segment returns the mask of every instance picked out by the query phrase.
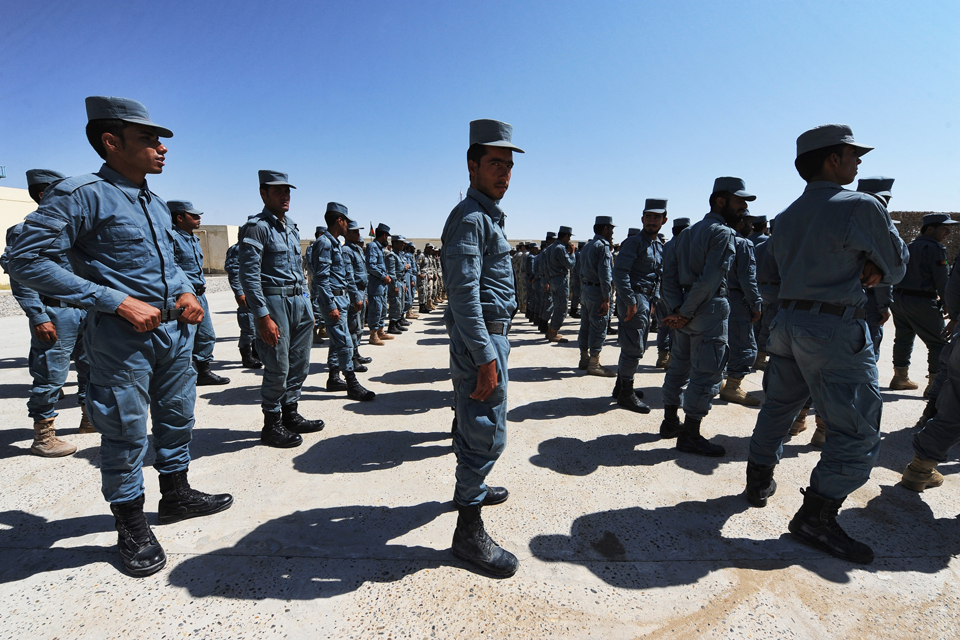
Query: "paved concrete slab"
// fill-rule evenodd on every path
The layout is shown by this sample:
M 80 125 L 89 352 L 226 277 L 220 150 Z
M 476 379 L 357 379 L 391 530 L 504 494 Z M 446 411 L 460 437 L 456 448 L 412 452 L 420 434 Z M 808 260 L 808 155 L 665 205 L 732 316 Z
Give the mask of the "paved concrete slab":
M 923 407 L 918 392 L 884 392 L 884 448 L 870 483 L 850 497 L 840 521 L 851 534 L 873 545 L 878 559 L 866 568 L 842 562 L 795 543 L 785 532 L 819 453 L 807 446 L 812 428 L 788 443 L 777 476 L 780 489 L 766 509 L 749 509 L 742 494 L 747 446 L 758 410 L 717 402 L 703 429 L 728 448 L 729 457 L 713 461 L 682 455 L 658 437 L 661 372 L 653 368 L 656 353 L 648 352 L 637 381 L 655 411 L 645 417 L 620 410 L 609 396 L 614 380 L 585 376 L 576 368 L 578 353 L 574 344 L 548 345 L 523 320 L 512 334 L 508 447 L 490 480 L 512 490 L 508 503 L 483 510 L 489 532 L 522 560 L 521 570 L 513 579 L 496 581 L 475 574 L 448 552 L 456 517 L 451 505 L 454 463 L 448 435 L 452 416 L 445 332 L 438 312 L 414 321 L 412 330 L 383 347 L 362 347 L 374 360 L 363 382 L 380 395 L 375 403 L 357 403 L 324 391 L 326 347 L 315 348 L 300 412 L 326 420 L 327 428 L 291 451 L 260 446 L 259 374 L 240 369 L 232 296 L 223 291 L 210 295 L 218 338 L 214 370 L 233 379 L 227 387 L 200 387 L 190 479 L 201 490 L 232 493 L 237 501 L 229 511 L 154 529 L 170 558 L 164 571 L 142 580 L 120 573 L 112 517 L 100 496 L 98 435 L 77 435 L 79 417 L 72 375 L 58 420 L 61 434 L 80 447 L 74 457 L 49 461 L 28 454 L 32 433 L 25 412 L 27 331 L 24 317 L 0 317 L 0 638 L 479 638 L 689 638 L 956 637 L 960 631 L 958 484 L 956 459 L 940 467 L 948 477 L 943 488 L 916 494 L 895 485 L 911 454 L 911 428 Z M 147 510 L 155 523 L 158 475 L 146 467 Z M 892 376 L 889 335 L 880 367 L 883 384 Z M 918 342 L 912 376 L 921 380 L 925 353 Z M 611 339 L 600 360 L 614 367 L 618 352 Z M 744 387 L 759 391 L 761 374 L 751 374 Z

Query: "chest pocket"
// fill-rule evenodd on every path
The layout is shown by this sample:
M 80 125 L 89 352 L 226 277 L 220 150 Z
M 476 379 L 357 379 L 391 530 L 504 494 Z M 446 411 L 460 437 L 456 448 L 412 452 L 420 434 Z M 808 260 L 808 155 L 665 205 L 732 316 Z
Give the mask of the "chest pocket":
M 113 260 L 118 267 L 142 267 L 147 263 L 153 253 L 152 246 L 148 247 L 144 231 L 139 226 L 129 225 L 115 225 L 102 228 L 96 236 L 100 251 L 103 256 Z
M 484 271 L 499 279 L 506 278 L 512 281 L 512 263 L 509 256 L 510 246 L 503 235 L 494 231 L 486 244 L 483 260 L 484 266 Z
M 281 241 L 271 240 L 264 245 L 264 264 L 274 268 L 281 269 L 286 267 L 288 262 L 287 253 L 288 255 L 287 246 Z

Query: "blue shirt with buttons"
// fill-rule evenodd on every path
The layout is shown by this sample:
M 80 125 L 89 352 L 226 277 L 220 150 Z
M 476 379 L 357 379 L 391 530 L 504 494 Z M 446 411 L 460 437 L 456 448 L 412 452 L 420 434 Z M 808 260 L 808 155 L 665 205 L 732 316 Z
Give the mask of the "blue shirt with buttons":
M 365 251 L 366 253 L 366 267 L 369 278 L 380 283 L 384 283 L 388 275 L 385 258 L 383 245 L 378 241 L 374 240 L 366 245 Z
M 609 300 L 612 289 L 612 274 L 613 266 L 612 249 L 609 242 L 602 235 L 597 234 L 587 243 L 581 251 L 580 277 L 582 285 L 598 284 L 602 300 Z
M 12 278 L 42 294 L 73 304 L 112 314 L 128 295 L 160 308 L 172 308 L 180 294 L 193 293 L 194 288 L 175 261 L 172 238 L 169 233 L 171 214 L 165 202 L 149 190 L 145 180 L 141 188 L 104 164 L 98 173 L 75 176 L 60 182 L 46 192 L 38 210 L 25 219 L 22 233 L 15 244 L 10 256 L 10 270 Z M 74 272 L 63 265 L 63 257 L 69 250 Z
M 199 238 L 192 233 L 185 231 L 174 225 L 168 230 L 173 241 L 175 260 L 195 289 L 205 286 L 205 280 L 202 269 L 203 261 L 203 255 Z
M 249 308 L 257 319 L 269 315 L 263 287 L 288 287 L 303 290 L 305 286 L 305 278 L 302 267 L 299 232 L 297 226 L 289 216 L 285 216 L 285 224 L 281 222 L 265 207 L 262 212 L 248 219 L 240 246 L 240 279 Z
M 31 326 L 35 326 L 52 321 L 46 306 L 38 293 L 34 290 L 23 285 L 12 277 L 10 283 L 11 292 L 29 320 Z M 0 259 L 0 264 L 5 272 L 9 273 L 8 263 L 11 249 L 22 232 L 24 223 L 20 222 L 8 229 L 6 235 L 6 248 Z M 73 273 L 73 269 L 67 257 L 68 253 L 64 253 L 60 256 L 59 265 Z
M 627 238 L 621 245 L 618 257 L 613 269 L 613 279 L 616 285 L 618 298 L 624 301 L 629 306 L 637 305 L 637 295 L 641 292 L 650 297 L 658 298 L 660 282 L 662 274 L 663 246 L 659 238 L 650 238 L 644 231 Z
M 449 302 L 445 315 L 448 324 L 452 320 L 463 339 L 474 363 L 479 365 L 489 363 L 498 357 L 485 323 L 498 322 L 508 323 L 517 307 L 509 243 L 501 225 L 503 213 L 498 204 L 481 192 L 471 187 L 466 196 L 449 215 L 442 232 L 441 257 L 444 281 Z
M 335 298 L 347 296 L 353 276 L 349 260 L 344 259 L 342 244 L 329 231 L 325 231 L 316 241 L 313 246 L 312 267 L 314 274 L 314 280 L 318 290 L 320 307 L 324 314 L 328 314 L 335 309 L 341 308 Z

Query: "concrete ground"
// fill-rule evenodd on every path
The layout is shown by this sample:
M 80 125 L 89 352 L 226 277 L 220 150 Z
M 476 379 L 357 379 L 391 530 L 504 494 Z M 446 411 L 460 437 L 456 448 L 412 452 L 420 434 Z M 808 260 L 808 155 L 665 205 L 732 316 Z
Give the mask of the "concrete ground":
M 74 375 L 60 404 L 59 433 L 80 447 L 73 457 L 50 460 L 29 455 L 31 432 L 24 405 L 28 392 L 26 320 L 20 316 L 0 320 L 0 638 L 688 638 L 957 637 L 960 632 L 960 530 L 957 461 L 942 465 L 946 486 L 919 495 L 895 485 L 911 456 L 911 429 L 923 407 L 919 392 L 882 392 L 885 400 L 883 453 L 869 483 L 849 498 L 839 520 L 850 534 L 872 544 L 878 559 L 867 567 L 839 561 L 795 542 L 785 533 L 819 453 L 807 445 L 813 428 L 788 442 L 777 476 L 780 488 L 766 509 L 749 508 L 742 495 L 747 447 L 758 410 L 717 402 L 703 430 L 729 450 L 726 459 L 704 459 L 681 454 L 659 436 L 662 372 L 653 368 L 656 352 L 648 350 L 637 381 L 655 410 L 645 417 L 618 409 L 609 396 L 613 381 L 581 374 L 575 344 L 549 345 L 522 319 L 512 333 L 508 447 L 489 480 L 512 491 L 508 503 L 483 510 L 489 532 L 522 560 L 514 578 L 496 581 L 477 574 L 448 553 L 456 517 L 451 505 L 454 465 L 448 434 L 452 417 L 446 339 L 439 312 L 421 317 L 407 334 L 381 347 L 362 348 L 375 359 L 363 381 L 380 395 L 374 403 L 357 403 L 324 391 L 326 347 L 315 347 L 300 412 L 325 419 L 328 427 L 291 451 L 260 446 L 259 373 L 240 369 L 232 295 L 221 291 L 211 295 L 218 340 L 214 370 L 232 378 L 230 386 L 200 387 L 190 480 L 203 491 L 233 493 L 235 506 L 217 515 L 154 528 L 169 557 L 165 570 L 141 580 L 121 574 L 112 517 L 100 494 L 98 435 L 78 435 Z M 148 518 L 156 522 L 158 475 L 146 466 Z M 889 333 L 882 348 L 881 379 L 884 386 L 891 376 Z M 911 375 L 922 382 L 926 350 L 918 343 Z M 611 339 L 601 359 L 614 367 L 619 352 Z M 762 374 L 754 373 L 744 385 L 758 391 Z

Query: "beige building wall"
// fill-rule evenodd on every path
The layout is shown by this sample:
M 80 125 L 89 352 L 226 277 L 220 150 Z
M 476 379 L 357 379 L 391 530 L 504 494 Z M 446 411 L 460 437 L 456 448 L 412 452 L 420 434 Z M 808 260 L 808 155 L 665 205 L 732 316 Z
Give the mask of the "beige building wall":
M 28 190 L 8 187 L 0 187 L 0 244 L 5 250 L 6 238 L 6 230 L 12 226 L 23 221 L 26 216 L 37 208 L 36 203 L 30 198 Z M 9 279 L 6 273 L 0 272 L 0 285 L 9 285 Z
M 221 274 L 225 273 L 225 256 L 227 249 L 238 241 L 238 226 L 230 225 L 201 225 L 195 232 L 200 241 L 204 259 L 204 273 Z

